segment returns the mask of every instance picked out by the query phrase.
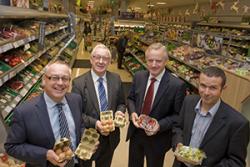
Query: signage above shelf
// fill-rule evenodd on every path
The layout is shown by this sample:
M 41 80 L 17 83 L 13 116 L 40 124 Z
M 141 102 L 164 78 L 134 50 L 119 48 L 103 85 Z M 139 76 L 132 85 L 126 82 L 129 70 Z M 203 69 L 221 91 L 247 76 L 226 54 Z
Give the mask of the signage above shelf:
M 0 18 L 3 19 L 26 19 L 33 18 L 40 19 L 45 18 L 43 19 L 54 18 L 66 18 L 69 17 L 65 14 L 60 14 L 48 12 L 35 10 L 33 9 L 29 9 L 14 7 L 0 5 Z M 18 16 L 17 14 L 18 12 Z

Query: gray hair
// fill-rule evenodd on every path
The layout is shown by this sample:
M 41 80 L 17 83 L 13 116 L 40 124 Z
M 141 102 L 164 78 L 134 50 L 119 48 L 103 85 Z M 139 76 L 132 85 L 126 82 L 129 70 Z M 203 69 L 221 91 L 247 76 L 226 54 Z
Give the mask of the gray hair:
M 44 69 L 44 73 L 46 74 L 51 66 L 55 64 L 59 64 L 67 66 L 69 70 L 69 75 L 71 76 L 72 71 L 69 65 L 69 64 L 64 61 L 60 60 L 56 60 L 54 61 L 53 61 L 47 64 L 45 68 Z
M 149 55 L 152 50 L 161 50 L 164 54 L 164 56 L 167 60 L 168 58 L 168 56 L 166 48 L 163 44 L 159 43 L 154 43 L 150 45 L 147 49 L 145 53 L 146 57 Z
M 100 43 L 96 45 L 93 49 L 91 53 L 92 58 L 94 54 L 95 56 L 96 51 L 101 48 L 102 49 L 106 50 L 108 54 L 108 55 L 111 59 L 111 53 L 108 47 L 103 44 Z

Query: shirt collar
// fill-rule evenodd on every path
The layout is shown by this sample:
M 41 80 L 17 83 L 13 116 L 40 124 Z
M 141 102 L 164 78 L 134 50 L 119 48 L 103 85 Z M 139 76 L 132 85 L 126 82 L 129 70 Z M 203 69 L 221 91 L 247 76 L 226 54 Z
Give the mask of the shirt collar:
M 200 99 L 195 107 L 195 112 L 198 113 L 199 113 L 203 116 L 207 116 L 205 115 L 210 114 L 213 118 L 214 116 L 218 110 L 219 107 L 221 102 L 221 99 L 220 99 L 215 103 L 213 107 L 211 107 L 207 114 L 202 113 L 201 110 L 201 99 Z
M 46 104 L 48 108 L 52 108 L 56 106 L 55 105 L 58 103 L 54 101 L 45 93 L 47 92 L 44 92 L 44 93 L 44 97 Z M 66 98 L 64 97 L 61 102 L 61 103 L 66 104 L 67 104 Z
M 91 69 L 91 73 L 94 83 L 98 81 L 97 80 L 101 77 L 97 75 L 93 70 L 94 69 Z M 105 82 L 107 82 L 106 73 L 105 71 L 105 73 L 102 77 Z
M 153 77 L 150 73 L 149 80 L 151 80 L 151 78 L 155 78 L 157 82 L 158 80 L 160 82 L 165 72 L 165 67 L 164 69 L 157 77 Z

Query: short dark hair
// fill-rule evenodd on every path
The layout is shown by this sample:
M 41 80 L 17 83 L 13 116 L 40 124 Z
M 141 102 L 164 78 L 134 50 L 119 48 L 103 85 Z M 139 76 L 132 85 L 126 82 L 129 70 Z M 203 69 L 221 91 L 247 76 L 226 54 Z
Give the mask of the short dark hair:
M 203 69 L 201 73 L 202 73 L 209 77 L 220 77 L 222 80 L 222 85 L 221 83 L 222 88 L 225 86 L 226 82 L 226 76 L 224 71 L 218 67 L 214 66 L 209 66 L 211 67 L 208 67 L 204 69 Z

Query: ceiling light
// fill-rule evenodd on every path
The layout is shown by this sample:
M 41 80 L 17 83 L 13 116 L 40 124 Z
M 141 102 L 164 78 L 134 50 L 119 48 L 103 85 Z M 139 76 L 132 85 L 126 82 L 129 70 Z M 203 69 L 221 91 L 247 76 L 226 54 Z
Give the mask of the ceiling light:
M 142 8 L 140 7 L 135 7 L 134 9 L 136 10 L 140 10 Z
M 146 6 L 153 7 L 155 5 L 149 4 Z
M 167 3 L 163 2 L 157 2 L 157 5 L 165 5 Z

